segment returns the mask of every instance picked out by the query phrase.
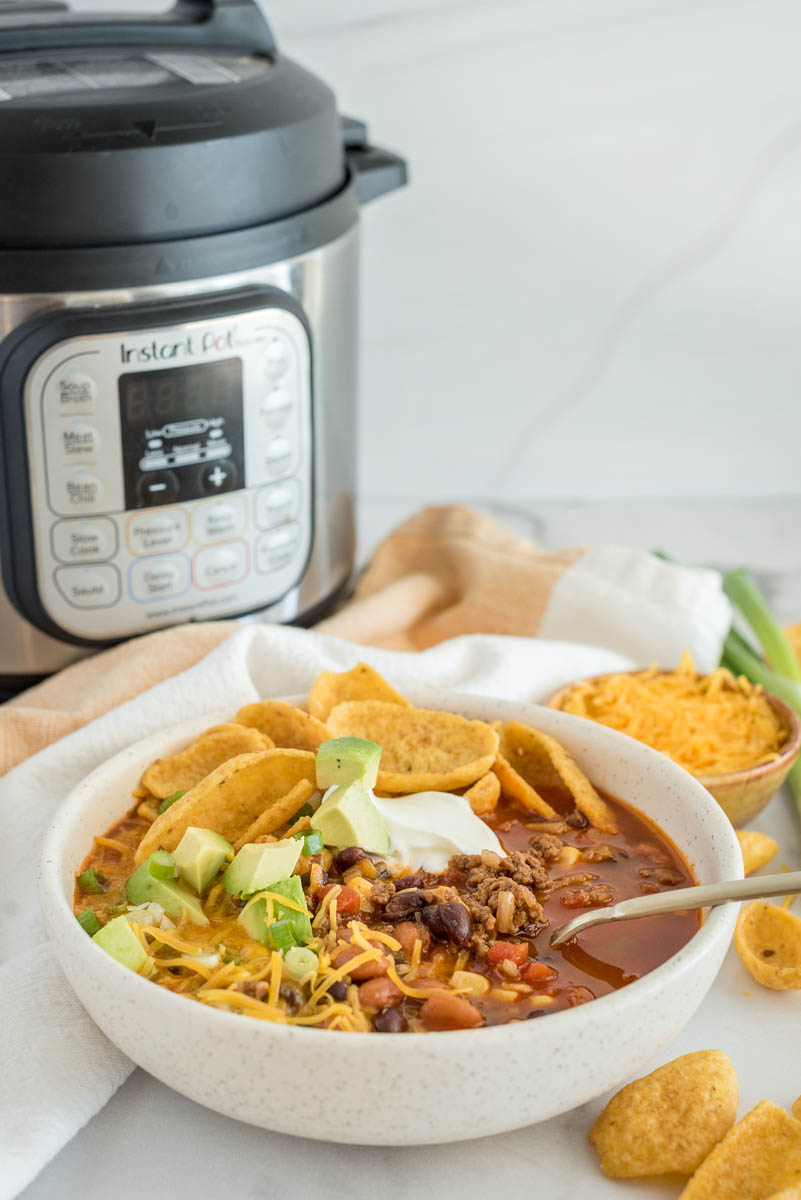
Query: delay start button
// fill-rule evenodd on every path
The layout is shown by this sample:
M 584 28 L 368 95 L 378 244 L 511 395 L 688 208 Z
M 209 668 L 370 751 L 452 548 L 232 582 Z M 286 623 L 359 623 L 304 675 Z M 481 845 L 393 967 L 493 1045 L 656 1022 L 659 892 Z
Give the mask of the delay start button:
M 129 589 L 133 598 L 140 602 L 145 602 L 161 597 L 173 597 L 183 594 L 190 586 L 190 571 L 188 558 L 181 554 L 175 554 L 148 558 L 132 563 L 129 572 Z
M 80 566 L 66 566 L 57 568 L 54 574 L 57 586 L 71 606 L 78 608 L 99 608 L 110 607 L 118 601 L 121 592 L 119 575 L 115 567 L 107 564 L 92 567 Z
M 180 549 L 184 546 L 188 538 L 188 516 L 183 508 L 170 508 L 158 511 L 146 511 L 137 512 L 130 517 L 127 524 L 127 538 L 130 551 L 136 555 L 152 555 Z

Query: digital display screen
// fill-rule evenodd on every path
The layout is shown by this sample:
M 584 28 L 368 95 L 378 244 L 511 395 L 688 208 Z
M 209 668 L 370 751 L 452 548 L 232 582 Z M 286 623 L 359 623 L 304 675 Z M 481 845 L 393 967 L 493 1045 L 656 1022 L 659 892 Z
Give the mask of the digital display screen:
M 242 363 L 238 357 L 209 363 L 128 373 L 118 380 L 122 439 L 126 509 L 134 509 L 218 494 L 245 487 L 243 430 Z

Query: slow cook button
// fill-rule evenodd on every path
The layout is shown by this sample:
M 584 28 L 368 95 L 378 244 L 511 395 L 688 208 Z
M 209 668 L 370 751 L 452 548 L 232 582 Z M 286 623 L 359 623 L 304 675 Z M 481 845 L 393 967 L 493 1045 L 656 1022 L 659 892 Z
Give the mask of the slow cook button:
M 145 602 L 161 597 L 174 597 L 186 591 L 190 582 L 189 560 L 183 555 L 172 555 L 141 560 L 132 563 L 129 569 L 129 591 L 135 600 Z
M 121 591 L 118 571 L 112 565 L 99 565 L 94 567 L 76 566 L 65 566 L 57 568 L 54 573 L 57 586 L 71 606 L 78 608 L 98 608 L 111 606 L 118 601 Z
M 181 507 L 154 512 L 145 511 L 136 513 L 129 518 L 127 526 L 127 538 L 130 551 L 136 555 L 152 555 L 180 549 L 184 546 L 188 538 L 188 518 L 186 513 Z
M 269 529 L 298 516 L 300 495 L 300 488 L 297 480 L 292 479 L 263 488 L 257 493 L 255 501 L 255 523 L 262 529 Z
M 193 531 L 196 540 L 200 542 L 213 542 L 233 537 L 243 533 L 245 526 L 245 507 L 243 497 L 233 496 L 222 500 L 200 503 L 193 514 Z
M 99 561 L 112 557 L 116 549 L 116 531 L 113 523 L 105 517 L 93 519 L 68 519 L 57 522 L 52 528 L 52 541 L 54 557 L 65 563 Z
M 243 579 L 247 571 L 247 545 L 241 541 L 234 541 L 200 550 L 194 555 L 194 569 L 195 581 L 198 588 L 207 589 L 238 583 Z
M 256 568 L 261 573 L 269 573 L 284 567 L 291 562 L 299 541 L 299 526 L 296 521 L 274 529 L 260 535 L 256 543 Z

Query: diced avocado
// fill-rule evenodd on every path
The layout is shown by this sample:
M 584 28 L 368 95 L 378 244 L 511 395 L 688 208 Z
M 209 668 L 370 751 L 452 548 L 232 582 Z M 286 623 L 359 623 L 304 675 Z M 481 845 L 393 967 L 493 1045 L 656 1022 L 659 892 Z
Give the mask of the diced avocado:
M 312 827 L 322 834 L 325 845 L 337 849 L 352 846 L 359 846 L 370 853 L 387 853 L 391 847 L 389 833 L 383 818 L 373 802 L 364 783 L 357 780 L 345 786 L 337 787 L 324 802 L 311 819 Z
M 311 919 L 307 909 L 302 883 L 298 875 L 291 878 L 279 881 L 269 887 L 268 891 L 284 896 L 298 905 L 303 906 L 304 911 L 300 912 L 293 908 L 283 905 L 277 899 L 272 901 L 274 921 L 286 921 L 297 943 L 302 945 L 312 937 Z M 267 923 L 268 899 L 262 894 L 253 897 L 243 910 L 238 919 L 250 936 L 272 948 L 273 944 Z
M 355 737 L 344 737 L 323 742 L 316 753 L 316 780 L 318 788 L 326 789 L 332 786 L 344 786 L 360 779 L 368 789 L 375 786 L 381 754 L 381 747 L 372 741 Z
M 187 910 L 188 917 L 191 922 L 198 925 L 205 925 L 209 923 L 198 898 L 185 887 L 174 879 L 158 879 L 149 872 L 149 857 L 141 864 L 127 881 L 126 892 L 131 903 L 135 905 L 153 901 L 162 906 L 166 913 L 173 917 L 180 918 L 183 908 Z
M 233 853 L 233 848 L 227 840 L 211 829 L 190 826 L 186 830 L 173 855 L 176 864 L 182 878 L 201 895 L 206 890 L 229 855 Z
M 95 934 L 92 939 L 104 950 L 123 965 L 138 973 L 148 957 L 125 916 L 119 916 L 110 921 Z
M 242 847 L 226 870 L 223 878 L 226 890 L 233 895 L 248 896 L 272 886 L 276 882 L 290 876 L 300 856 L 303 844 L 300 840 L 289 838 L 277 842 L 267 843 L 249 843 Z

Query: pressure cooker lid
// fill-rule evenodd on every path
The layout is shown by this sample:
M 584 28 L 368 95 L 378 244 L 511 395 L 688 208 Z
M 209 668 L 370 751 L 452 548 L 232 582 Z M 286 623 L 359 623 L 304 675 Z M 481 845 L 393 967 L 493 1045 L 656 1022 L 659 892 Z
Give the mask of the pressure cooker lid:
M 333 93 L 322 81 L 278 52 L 266 21 L 252 0 L 180 0 L 169 14 L 123 18 L 78 16 L 60 3 L 0 1 L 0 247 L 102 246 L 181 238 L 248 227 L 302 212 L 339 191 L 347 179 L 342 134 Z

